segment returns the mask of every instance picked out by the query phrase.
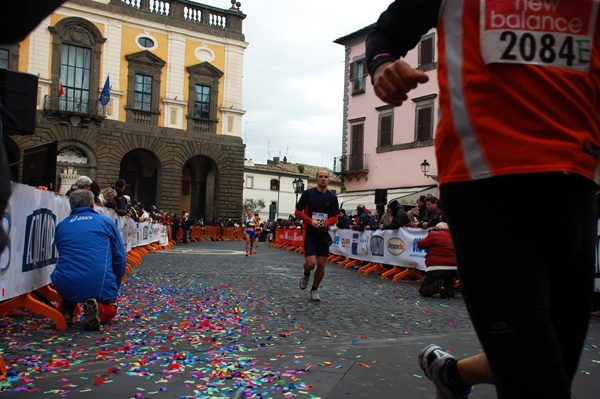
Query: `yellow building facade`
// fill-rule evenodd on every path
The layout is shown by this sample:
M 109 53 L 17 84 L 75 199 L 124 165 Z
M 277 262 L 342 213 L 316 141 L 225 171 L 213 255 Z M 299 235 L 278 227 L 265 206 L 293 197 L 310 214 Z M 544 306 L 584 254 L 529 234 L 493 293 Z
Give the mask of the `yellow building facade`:
M 113 185 L 116 179 L 126 179 L 129 195 L 148 206 L 153 205 L 171 212 L 188 211 L 193 217 L 209 219 L 237 217 L 242 197 L 244 146 L 241 138 L 243 58 L 247 43 L 242 31 L 243 12 L 234 5 L 229 9 L 221 9 L 183 0 L 68 0 L 18 44 L 0 46 L 0 67 L 38 76 L 36 130 L 34 135 L 3 137 L 10 163 L 18 165 L 27 147 L 58 140 L 57 175 L 57 191 L 66 192 L 74 176 L 87 174 L 103 188 Z M 104 107 L 98 100 L 108 78 L 110 87 L 110 100 Z M 21 170 L 13 165 L 11 172 L 14 180 L 19 180 Z

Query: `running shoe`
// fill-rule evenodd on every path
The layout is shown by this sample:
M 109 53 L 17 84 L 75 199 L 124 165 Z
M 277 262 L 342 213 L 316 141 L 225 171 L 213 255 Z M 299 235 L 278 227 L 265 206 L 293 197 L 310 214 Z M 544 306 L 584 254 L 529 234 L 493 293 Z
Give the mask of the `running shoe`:
M 310 294 L 312 302 L 313 301 L 321 301 L 321 298 L 317 290 L 311 290 Z
M 302 276 L 299 283 L 299 288 L 303 290 L 307 288 L 308 282 L 310 275 L 302 275 Z
M 452 361 L 457 361 L 453 356 L 437 345 L 431 344 L 423 349 L 419 355 L 419 363 L 421 368 L 429 379 L 433 381 L 436 387 L 437 391 L 436 399 L 466 399 L 471 391 L 472 387 L 461 393 L 455 393 L 451 386 L 447 373 L 447 364 Z
M 85 321 L 84 322 L 84 331 L 99 331 L 100 327 L 100 311 L 98 301 L 94 298 L 90 298 L 85 301 L 84 306 Z
M 258 252 L 255 250 L 253 250 L 253 253 L 256 254 Z
M 250 253 L 246 252 L 245 256 L 249 256 L 249 254 Z

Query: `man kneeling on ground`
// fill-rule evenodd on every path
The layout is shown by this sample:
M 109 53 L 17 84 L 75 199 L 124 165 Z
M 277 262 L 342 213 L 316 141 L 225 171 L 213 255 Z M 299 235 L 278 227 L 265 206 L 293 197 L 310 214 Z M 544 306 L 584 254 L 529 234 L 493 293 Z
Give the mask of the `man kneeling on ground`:
M 69 198 L 71 214 L 56 226 L 55 239 L 59 257 L 55 270 L 51 273 L 51 279 L 57 292 L 63 299 L 63 310 L 68 326 L 73 326 L 73 313 L 78 303 L 84 303 L 84 331 L 98 331 L 101 323 L 109 322 L 116 314 L 116 306 L 119 288 L 126 269 L 126 255 L 121 236 L 114 222 L 93 210 L 94 196 L 90 190 L 76 190 Z
M 447 223 L 441 222 L 427 236 L 418 242 L 418 248 L 427 250 L 425 257 L 426 271 L 420 287 L 419 291 L 422 296 L 430 297 L 439 292 L 441 298 L 454 297 L 453 289 L 457 276 L 457 262 Z

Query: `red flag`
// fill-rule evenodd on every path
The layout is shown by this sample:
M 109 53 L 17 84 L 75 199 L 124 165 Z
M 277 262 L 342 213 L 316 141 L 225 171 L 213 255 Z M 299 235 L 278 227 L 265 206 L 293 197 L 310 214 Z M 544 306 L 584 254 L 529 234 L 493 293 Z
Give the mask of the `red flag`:
M 63 85 L 61 80 L 59 80 L 59 96 L 65 95 L 64 94 L 64 90 Z

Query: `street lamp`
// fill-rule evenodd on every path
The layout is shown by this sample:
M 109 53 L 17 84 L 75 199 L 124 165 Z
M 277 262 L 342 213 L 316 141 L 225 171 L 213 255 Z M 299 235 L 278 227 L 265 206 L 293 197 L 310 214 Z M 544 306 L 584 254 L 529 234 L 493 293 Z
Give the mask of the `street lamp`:
M 429 171 L 430 165 L 427 161 L 428 160 L 424 160 L 423 163 L 420 164 L 421 170 L 423 172 L 424 176 L 431 178 L 436 181 L 439 181 L 439 177 L 436 175 L 428 175 L 427 172 Z
M 302 179 L 298 178 L 297 178 L 295 179 L 294 179 L 292 183 L 293 183 L 294 191 L 296 195 L 296 203 L 297 205 L 298 198 L 298 194 L 302 193 L 304 190 L 304 184 Z

